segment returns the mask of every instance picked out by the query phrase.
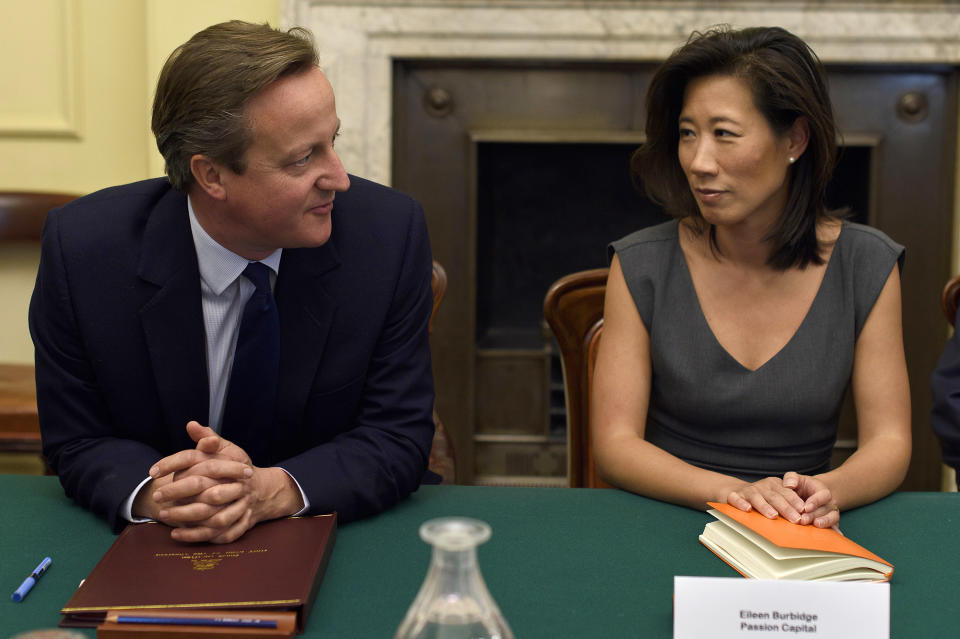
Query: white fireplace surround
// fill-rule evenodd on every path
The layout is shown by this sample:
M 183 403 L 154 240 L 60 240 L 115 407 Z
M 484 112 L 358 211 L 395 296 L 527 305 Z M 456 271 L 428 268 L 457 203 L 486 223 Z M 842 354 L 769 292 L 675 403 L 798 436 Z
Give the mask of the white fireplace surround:
M 389 185 L 391 178 L 392 62 L 396 59 L 539 59 L 656 61 L 664 58 L 694 30 L 722 23 L 740 27 L 755 25 L 779 25 L 805 39 L 825 62 L 960 64 L 960 4 L 949 2 L 720 1 L 494 0 L 283 0 L 281 22 L 284 27 L 299 25 L 309 27 L 315 35 L 323 67 L 335 89 L 344 134 L 337 144 L 342 160 L 349 171 Z

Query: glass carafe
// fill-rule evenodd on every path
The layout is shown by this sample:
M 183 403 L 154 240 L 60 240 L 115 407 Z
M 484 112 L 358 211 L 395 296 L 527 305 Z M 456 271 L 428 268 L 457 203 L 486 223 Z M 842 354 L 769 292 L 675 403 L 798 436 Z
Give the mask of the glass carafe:
M 425 579 L 414 601 L 393 639 L 515 639 L 510 629 L 484 583 L 477 561 L 476 547 L 491 538 L 491 527 L 484 522 L 468 518 L 450 517 L 430 520 L 421 525 L 419 532 L 422 539 L 433 546 L 431 562 Z

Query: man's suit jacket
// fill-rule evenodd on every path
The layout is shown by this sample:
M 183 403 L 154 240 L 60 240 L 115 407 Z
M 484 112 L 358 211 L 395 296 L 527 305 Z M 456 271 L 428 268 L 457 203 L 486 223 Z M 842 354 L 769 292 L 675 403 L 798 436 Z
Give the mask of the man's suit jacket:
M 162 178 L 102 190 L 49 213 L 43 233 L 41 264 L 30 308 L 30 327 L 35 346 L 38 403 L 44 453 L 69 496 L 109 520 L 115 531 L 123 526 L 120 506 L 159 458 L 195 445 L 184 432 L 189 419 L 207 423 L 209 393 L 198 265 L 184 196 Z M 284 249 L 275 288 L 281 326 L 281 362 L 276 416 L 250 455 L 256 466 L 281 465 L 297 479 L 309 499 L 312 513 L 337 511 L 344 522 L 385 509 L 416 489 L 425 473 L 432 436 L 433 386 L 427 328 L 432 302 L 430 248 L 422 210 L 416 201 L 391 189 L 351 176 L 351 188 L 335 198 L 332 238 L 320 248 Z
M 960 331 L 955 331 L 946 346 L 931 377 L 931 384 L 933 399 L 931 418 L 931 425 L 941 444 L 944 463 L 957 470 L 957 481 L 960 486 Z

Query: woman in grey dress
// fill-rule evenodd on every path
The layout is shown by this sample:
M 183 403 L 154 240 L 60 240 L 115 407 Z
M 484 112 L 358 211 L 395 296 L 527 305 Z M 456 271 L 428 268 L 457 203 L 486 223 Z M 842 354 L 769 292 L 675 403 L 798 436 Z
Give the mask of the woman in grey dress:
M 652 79 L 647 98 L 646 144 L 635 154 L 633 167 L 650 196 L 677 219 L 614 241 L 594 385 L 591 420 L 597 468 L 607 482 L 642 495 L 702 509 L 709 500 L 821 527 L 837 526 L 840 511 L 881 498 L 895 489 L 906 474 L 910 453 L 910 406 L 901 324 L 900 275 L 904 249 L 877 230 L 848 222 L 826 208 L 824 194 L 837 158 L 835 124 L 822 66 L 804 42 L 780 28 L 720 29 L 694 35 L 664 63 Z M 839 467 L 829 468 L 842 399 L 848 384 L 852 388 L 858 423 L 858 450 Z

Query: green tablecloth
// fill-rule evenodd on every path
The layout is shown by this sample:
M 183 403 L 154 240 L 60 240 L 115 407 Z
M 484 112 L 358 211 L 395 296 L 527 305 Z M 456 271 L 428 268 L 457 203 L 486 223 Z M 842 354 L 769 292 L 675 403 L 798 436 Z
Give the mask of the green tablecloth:
M 488 521 L 494 536 L 477 553 L 484 578 L 518 639 L 551 639 L 559 637 L 666 638 L 672 637 L 671 604 L 673 575 L 738 576 L 699 543 L 697 537 L 711 517 L 703 513 L 613 490 L 428 486 L 385 514 L 342 527 L 304 637 L 389 639 L 415 596 L 428 567 L 430 548 L 417 537 L 419 524 L 435 516 L 464 515 Z M 114 540 L 106 524 L 68 501 L 54 477 L 0 476 L 0 587 L 7 589 L 0 601 L 0 638 L 33 629 L 55 627 L 60 608 Z M 960 554 L 954 545 L 960 523 L 960 495 L 941 493 L 899 493 L 872 505 L 842 514 L 841 523 L 845 534 L 895 564 L 891 587 L 891 636 L 898 639 L 926 636 L 955 637 L 960 631 L 957 577 L 960 573 Z M 46 554 L 54 558 L 51 568 L 23 603 L 13 603 L 8 596 Z

